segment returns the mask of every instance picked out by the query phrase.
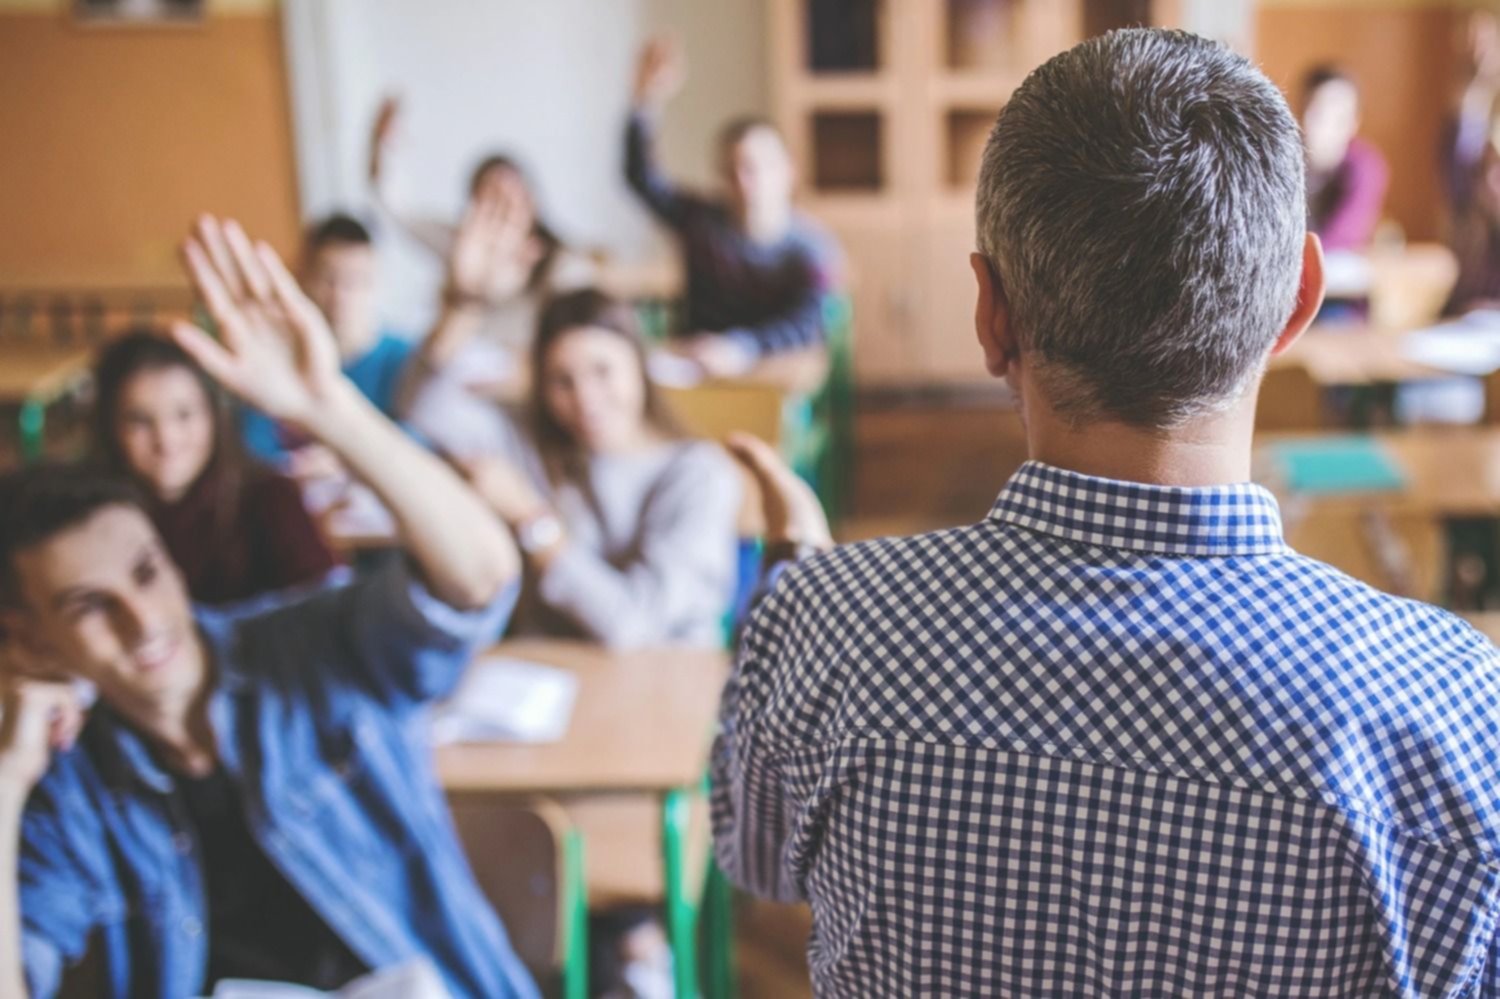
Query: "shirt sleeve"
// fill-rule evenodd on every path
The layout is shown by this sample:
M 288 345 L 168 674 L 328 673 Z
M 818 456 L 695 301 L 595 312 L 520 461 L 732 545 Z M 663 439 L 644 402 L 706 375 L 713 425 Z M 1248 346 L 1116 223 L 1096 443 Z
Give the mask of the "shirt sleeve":
M 97 811 L 86 799 L 72 797 L 57 778 L 49 778 L 36 788 L 29 799 L 22 827 L 19 864 L 19 887 L 24 973 L 31 999 L 47 999 L 57 993 L 66 966 L 81 959 L 107 901 L 82 859 L 76 841 L 81 832 L 73 826 L 92 823 Z
M 667 225 L 675 227 L 683 225 L 692 211 L 694 199 L 685 193 L 661 171 L 655 157 L 653 124 L 646 115 L 636 112 L 631 114 L 627 125 L 625 149 L 625 171 L 627 182 L 652 212 Z
M 722 695 L 718 730 L 711 756 L 711 813 L 716 861 L 731 881 L 752 894 L 787 902 L 800 900 L 803 894 L 786 861 L 795 810 L 783 780 L 781 748 L 764 726 L 777 673 L 787 655 L 788 620 L 783 611 L 788 586 L 782 585 L 755 610 L 741 639 L 734 669 Z
M 494 643 L 510 618 L 521 583 L 515 581 L 498 592 L 488 606 L 469 611 L 450 606 L 428 590 L 404 558 L 394 558 L 376 570 L 344 585 L 294 595 L 277 607 L 255 607 L 239 614 L 243 649 L 253 644 L 265 658 L 263 669 L 279 670 L 330 688 L 353 688 L 392 708 L 412 708 L 450 694 L 474 654 Z
M 288 456 L 282 441 L 278 423 L 267 415 L 249 407 L 241 407 L 239 415 L 239 420 L 242 442 L 249 455 L 271 467 L 281 467 Z
M 317 581 L 325 576 L 340 563 L 307 510 L 297 484 L 285 476 L 271 475 L 255 486 L 249 500 L 258 519 L 257 550 L 253 555 L 261 565 L 257 589 L 277 590 Z
M 553 560 L 539 583 L 539 593 L 545 605 L 570 617 L 593 638 L 611 647 L 636 647 L 690 634 L 714 635 L 731 602 L 736 560 L 735 529 L 741 498 L 741 479 L 718 449 L 704 443 L 676 458 L 641 510 L 641 537 L 635 557 L 618 567 L 599 554 L 571 544 Z
M 795 293 L 784 308 L 760 323 L 731 328 L 724 333 L 756 356 L 761 356 L 818 346 L 824 342 L 826 332 L 824 310 L 827 297 L 834 285 L 837 268 L 837 256 L 830 243 L 818 238 L 809 237 L 804 239 L 795 259 L 798 277 Z
M 1384 158 L 1376 148 L 1364 143 L 1352 147 L 1346 165 L 1345 189 L 1342 198 L 1320 227 L 1319 234 L 1328 249 L 1358 249 L 1368 245 L 1380 220 L 1384 205 L 1389 178 L 1389 170 Z

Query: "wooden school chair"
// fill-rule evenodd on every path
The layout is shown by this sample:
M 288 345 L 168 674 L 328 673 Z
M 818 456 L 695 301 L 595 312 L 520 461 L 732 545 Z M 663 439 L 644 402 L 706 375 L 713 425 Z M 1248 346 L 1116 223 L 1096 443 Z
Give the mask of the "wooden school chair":
M 583 839 L 567 811 L 549 798 L 535 798 L 523 801 L 498 801 L 491 797 L 451 794 L 449 802 L 456 830 L 482 892 L 500 915 L 516 954 L 540 981 L 560 979 L 563 999 L 585 999 L 588 993 L 588 910 Z
M 1313 430 L 1324 427 L 1323 399 L 1321 388 L 1305 365 L 1295 363 L 1275 364 L 1267 370 L 1259 391 L 1255 422 L 1257 432 Z

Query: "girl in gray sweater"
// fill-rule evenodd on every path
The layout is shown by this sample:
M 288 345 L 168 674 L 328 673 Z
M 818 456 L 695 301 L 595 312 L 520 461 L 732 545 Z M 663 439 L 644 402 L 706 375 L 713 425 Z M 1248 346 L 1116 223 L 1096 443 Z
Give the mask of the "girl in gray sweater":
M 542 311 L 532 349 L 531 399 L 526 421 L 507 420 L 489 452 L 459 460 L 474 487 L 513 530 L 527 561 L 529 583 L 516 619 L 516 632 L 585 638 L 619 648 L 667 643 L 713 645 L 722 640 L 721 622 L 732 599 L 736 570 L 736 533 L 743 481 L 733 463 L 717 445 L 683 436 L 645 372 L 645 351 L 630 308 L 593 289 L 560 295 Z

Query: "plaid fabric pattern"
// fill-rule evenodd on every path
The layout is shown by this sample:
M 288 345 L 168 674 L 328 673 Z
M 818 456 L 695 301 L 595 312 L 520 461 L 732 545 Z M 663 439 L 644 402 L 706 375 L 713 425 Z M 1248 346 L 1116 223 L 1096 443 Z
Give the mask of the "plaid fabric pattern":
M 716 855 L 732 879 L 757 894 L 811 901 L 815 927 L 808 958 L 819 996 L 1500 996 L 1496 922 L 1500 904 L 1500 655 L 1485 638 L 1445 612 L 1382 594 L 1285 547 L 1275 500 L 1255 485 L 1186 490 L 1109 481 L 1029 462 L 1008 484 L 986 520 L 972 527 L 848 547 L 791 568 L 753 615 L 725 696 L 713 767 Z

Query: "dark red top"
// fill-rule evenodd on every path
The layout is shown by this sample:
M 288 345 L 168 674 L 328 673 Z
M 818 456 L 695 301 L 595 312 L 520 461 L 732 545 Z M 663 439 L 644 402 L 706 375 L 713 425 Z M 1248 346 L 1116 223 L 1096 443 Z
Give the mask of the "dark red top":
M 203 478 L 180 500 L 171 504 L 152 503 L 150 512 L 167 549 L 183 572 L 192 600 L 206 605 L 230 603 L 321 578 L 339 563 L 304 506 L 298 485 L 287 477 L 266 471 L 254 471 L 244 486 L 236 517 L 228 524 L 220 524 Z

